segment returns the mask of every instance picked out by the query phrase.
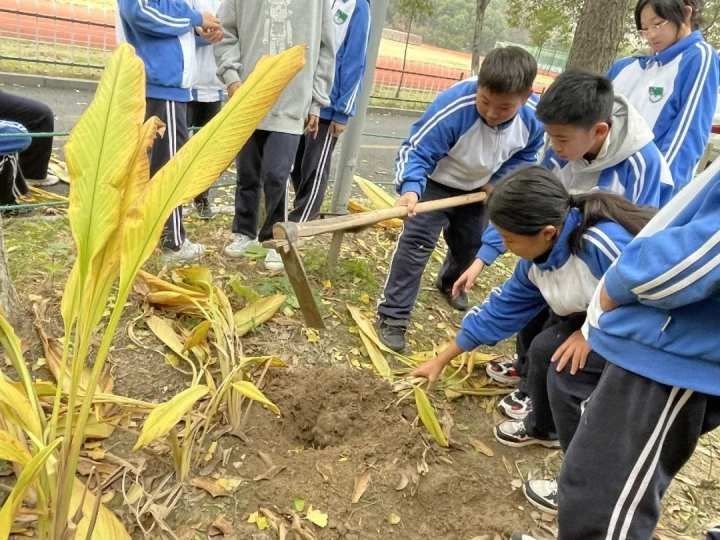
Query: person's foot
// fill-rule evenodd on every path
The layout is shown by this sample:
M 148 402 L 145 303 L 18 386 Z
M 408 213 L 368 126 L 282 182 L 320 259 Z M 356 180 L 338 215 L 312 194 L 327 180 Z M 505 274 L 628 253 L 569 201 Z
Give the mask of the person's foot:
M 199 259 L 203 256 L 205 249 L 202 244 L 192 242 L 186 238 L 179 250 L 163 249 L 162 258 L 164 263 L 183 263 L 195 261 Z
M 48 173 L 45 178 L 41 179 L 37 179 L 25 178 L 26 184 L 37 187 L 46 187 L 51 186 L 57 184 L 60 180 L 55 174 Z
M 264 261 L 264 266 L 267 270 L 276 272 L 284 269 L 283 261 L 279 253 L 274 249 L 268 249 Z
M 523 492 L 529 503 L 540 510 L 549 514 L 556 515 L 558 510 L 558 488 L 556 480 L 528 480 L 523 485 Z
M 488 362 L 486 366 L 486 373 L 494 381 L 507 386 L 516 386 L 520 382 L 521 378 L 514 364 L 514 358 L 506 356 L 503 356 L 495 360 Z
M 376 324 L 379 339 L 388 348 L 396 352 L 401 352 L 406 348 L 405 337 L 408 321 L 397 319 L 379 317 Z
M 209 200 L 205 199 L 200 199 L 202 200 L 195 201 L 195 207 L 199 218 L 205 220 L 210 220 L 214 216 Z
M 710 528 L 706 531 L 706 535 L 705 540 L 720 540 L 720 525 L 716 525 L 716 526 Z
M 232 257 L 240 257 L 251 247 L 258 245 L 257 239 L 238 233 L 234 233 L 232 242 L 225 247 L 224 250 L 225 255 Z
M 522 447 L 534 445 L 538 445 L 548 448 L 559 448 L 560 446 L 558 439 L 540 438 L 528 435 L 525 425 L 523 421 L 507 420 L 497 425 L 494 429 L 494 434 L 497 441 L 504 445 L 514 447 Z
M 530 396 L 519 390 L 515 390 L 501 399 L 497 405 L 498 410 L 503 414 L 508 417 L 515 420 L 524 420 L 532 410 L 532 401 Z
M 437 288 L 444 297 L 449 305 L 453 308 L 459 311 L 465 312 L 469 309 L 469 300 L 467 294 L 463 291 L 456 297 L 452 297 L 452 290 L 447 291 L 439 287 Z

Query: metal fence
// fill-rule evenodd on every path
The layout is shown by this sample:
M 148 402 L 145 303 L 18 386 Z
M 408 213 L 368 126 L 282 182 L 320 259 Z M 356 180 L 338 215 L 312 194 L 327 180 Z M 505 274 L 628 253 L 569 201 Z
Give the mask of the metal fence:
M 110 0 L 0 0 L 0 71 L 20 72 L 62 77 L 97 78 L 115 44 L 115 3 Z M 444 60 L 442 50 L 411 44 L 409 59 L 403 64 L 404 43 L 388 42 L 378 61 L 372 96 L 376 102 L 409 108 L 423 107 L 440 92 L 467 76 L 469 71 L 469 58 L 449 51 L 452 66 Z M 431 54 L 435 61 L 417 61 Z M 465 63 L 467 67 L 454 67 Z

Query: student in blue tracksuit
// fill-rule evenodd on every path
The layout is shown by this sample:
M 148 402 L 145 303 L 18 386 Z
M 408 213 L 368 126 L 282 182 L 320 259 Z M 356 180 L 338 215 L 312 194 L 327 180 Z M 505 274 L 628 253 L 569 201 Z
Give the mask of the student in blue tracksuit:
M 653 141 L 653 134 L 637 111 L 622 97 L 614 94 L 611 82 L 605 77 L 585 72 L 570 70 L 558 77 L 541 98 L 537 106 L 537 117 L 544 125 L 551 143 L 545 153 L 543 164 L 558 176 L 570 193 L 576 194 L 599 190 L 615 193 L 640 206 L 660 207 L 669 200 L 673 192 L 671 173 L 662 155 Z M 518 336 L 517 359 L 503 359 L 487 364 L 488 375 L 499 382 L 518 384 L 518 389 L 499 402 L 499 407 L 504 414 L 516 419 L 523 418 L 532 407 L 525 386 L 524 378 L 527 371 L 527 347 L 545 322 L 542 314 Z M 483 244 L 474 263 L 454 286 L 454 291 L 472 284 L 483 267 L 492 263 L 505 248 L 493 227 L 489 227 L 483 237 Z
M 0 119 L 0 134 L 4 135 L 0 139 L 0 205 L 17 205 L 17 196 L 28 193 L 28 188 L 24 181 L 19 162 L 19 154 L 31 146 L 32 140 L 26 128 L 21 124 L 8 120 Z M 15 213 L 11 210 L 2 213 L 8 214 Z
M 586 318 L 586 311 L 601 278 L 630 241 L 650 219 L 654 210 L 637 207 L 618 195 L 599 191 L 573 196 L 553 173 L 542 167 L 531 167 L 516 172 L 497 186 L 488 200 L 489 217 L 510 251 L 522 258 L 510 279 L 492 293 L 484 304 L 473 308 L 465 318 L 456 339 L 436 357 L 417 368 L 412 374 L 435 381 L 446 364 L 460 353 L 473 350 L 480 345 L 492 345 L 521 331 L 541 312 L 548 309 L 549 315 L 543 330 L 533 337 L 528 348 L 529 363 L 528 390 L 535 407 L 524 420 L 505 421 L 495 428 L 495 437 L 500 443 L 515 447 L 534 445 L 558 448 L 565 441 L 557 435 L 574 432 L 580 418 L 581 402 L 594 390 L 605 362 L 589 355 L 589 347 L 580 330 Z M 555 502 L 543 491 L 537 494 L 531 490 L 538 485 L 530 481 L 525 487 L 525 493 L 531 503 L 545 510 Z M 552 380 L 557 389 L 555 403 L 548 402 L 548 385 Z M 547 481 L 541 481 L 540 488 L 547 487 Z
M 651 538 L 660 514 L 662 497 L 674 476 L 690 458 L 701 435 L 720 426 L 720 233 L 720 160 L 697 177 L 667 204 L 628 246 L 605 275 L 589 307 L 585 330 L 592 352 L 588 360 L 607 361 L 606 368 L 588 403 L 566 454 L 559 480 L 559 539 L 566 540 L 584 538 Z
M 317 218 L 324 198 L 331 165 L 331 157 L 338 139 L 345 129 L 350 118 L 355 114 L 362 81 L 365 72 L 367 48 L 370 25 L 370 5 L 368 0 L 335 0 L 333 4 L 333 21 L 336 31 L 336 41 L 339 47 L 335 60 L 335 74 L 334 83 L 330 97 L 330 106 L 321 108 L 318 132 L 311 134 L 305 134 L 299 145 L 291 177 L 295 193 L 294 206 L 289 215 L 290 221 L 303 222 Z
M 531 106 L 526 104 L 531 94 L 537 67 L 533 57 L 519 46 L 493 49 L 485 58 L 477 78 L 458 83 L 438 96 L 425 113 L 412 127 L 410 136 L 401 146 L 396 162 L 396 188 L 401 195 L 397 205 L 408 205 L 409 216 L 399 237 L 378 311 L 378 334 L 384 344 L 394 350 L 402 350 L 405 346 L 405 332 L 419 289 L 424 268 L 442 230 L 448 246 L 448 254 L 435 284 L 456 309 L 467 310 L 467 296 L 451 299 L 450 291 L 453 284 L 472 262 L 480 244 L 485 222 L 485 206 L 481 203 L 413 216 L 413 210 L 419 200 L 428 201 L 487 189 L 514 169 L 535 164 L 543 141 L 543 132 Z
M 669 164 L 677 192 L 690 181 L 707 145 L 717 102 L 720 72 L 718 54 L 704 39 L 699 29 L 698 11 L 694 2 L 679 0 L 640 0 L 635 7 L 635 19 L 636 27 L 649 44 L 653 54 L 625 58 L 614 64 L 608 73 L 617 92 L 625 96 L 646 120 L 653 130 L 655 142 Z
M 146 74 L 146 117 L 155 116 L 164 122 L 166 129 L 163 136 L 155 140 L 151 153 L 150 172 L 153 176 L 179 149 L 187 141 L 187 104 L 191 99 L 191 85 L 195 67 L 195 36 L 198 35 L 211 42 L 217 42 L 223 38 L 216 16 L 208 12 L 201 12 L 191 7 L 187 0 L 118 0 L 118 41 L 126 41 L 132 45 L 144 63 Z M 202 256 L 204 249 L 202 245 L 193 243 L 187 238 L 182 222 L 182 208 L 178 207 L 167 221 L 161 242 L 164 260 L 168 262 L 178 262 L 194 260 Z

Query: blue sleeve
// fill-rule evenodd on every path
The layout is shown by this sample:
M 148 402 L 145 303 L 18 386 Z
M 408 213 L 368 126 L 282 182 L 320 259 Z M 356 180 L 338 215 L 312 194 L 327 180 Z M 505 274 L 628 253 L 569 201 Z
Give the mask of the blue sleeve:
M 674 186 L 670 171 L 662 156 L 656 146 L 651 142 L 640 151 L 629 157 L 624 164 L 602 176 L 598 185 L 599 188 L 613 191 L 612 187 L 606 184 L 613 182 L 615 176 L 624 189 L 625 198 L 639 206 L 647 206 L 659 208 L 669 199 L 674 191 Z
M 582 237 L 582 248 L 578 255 L 586 264 L 595 278 L 599 279 L 603 277 L 608 270 L 618 258 L 633 239 L 633 235 L 617 223 L 606 221 L 587 229 Z
M 335 87 L 339 89 L 336 100 L 331 105 L 333 112 L 332 120 L 338 123 L 346 124 L 349 118 L 355 114 L 357 100 L 365 71 L 370 22 L 370 14 L 366 1 L 358 2 L 350 21 L 345 39 L 337 58 L 338 66 L 336 73 Z
M 481 305 L 475 307 L 464 317 L 461 328 L 456 337 L 456 343 L 462 350 L 469 351 L 480 345 L 492 345 L 515 334 L 523 328 L 547 305 L 540 291 L 530 280 L 528 276 L 532 263 L 522 259 L 516 266 L 513 276 L 500 287 L 493 290 L 487 300 Z
M 0 134 L 5 135 L 0 138 L 0 156 L 18 153 L 23 151 L 29 147 L 32 141 L 31 137 L 26 129 L 23 125 L 16 122 L 5 120 L 0 120 Z
M 501 236 L 493 224 L 489 224 L 482 235 L 482 244 L 475 257 L 479 259 L 486 265 L 489 266 L 493 264 L 498 257 L 507 251 Z
M 682 62 L 676 82 L 679 87 L 673 94 L 673 98 L 677 97 L 678 110 L 675 117 L 662 123 L 670 127 L 660 135 L 656 134 L 656 144 L 665 157 L 670 168 L 677 192 L 689 182 L 708 142 L 718 96 L 719 71 L 718 67 L 719 61 L 716 51 L 707 43 L 702 42 L 697 53 Z
M 718 221 L 720 205 L 720 177 L 716 177 L 714 186 L 707 193 L 703 193 L 699 208 L 690 221 L 684 224 L 671 225 L 648 236 L 637 237 L 627 246 L 615 265 L 605 275 L 605 287 L 611 298 L 620 304 L 638 302 L 661 309 L 673 309 L 701 301 L 720 292 L 720 245 L 718 229 Z M 655 219 L 664 217 L 665 213 L 661 212 Z M 670 207 L 680 197 L 682 193 L 672 201 Z M 674 207 L 664 210 L 675 211 Z
M 191 8 L 185 0 L 119 0 L 119 7 L 120 13 L 124 22 L 134 29 L 150 35 L 162 37 L 169 36 L 178 36 L 186 33 L 194 27 L 202 25 L 202 17 L 201 13 Z
M 607 77 L 612 80 L 614 80 L 624 68 L 638 59 L 631 57 L 626 57 L 615 62 L 611 67 L 608 72 Z
M 401 195 L 411 191 L 421 196 L 425 188 L 427 176 L 433 172 L 439 160 L 446 156 L 450 149 L 454 146 L 463 130 L 464 118 L 477 115 L 475 107 L 475 94 L 462 94 L 457 90 L 461 87 L 454 87 L 438 96 L 418 121 L 413 124 L 410 136 L 401 146 L 396 159 L 396 168 L 395 183 L 396 189 Z
M 491 177 L 490 183 L 494 184 L 514 171 L 519 168 L 526 167 L 537 164 L 538 160 L 538 154 L 543 145 L 544 139 L 544 131 L 540 123 L 533 116 L 526 120 L 529 131 L 528 142 L 526 146 L 521 150 L 512 155 Z

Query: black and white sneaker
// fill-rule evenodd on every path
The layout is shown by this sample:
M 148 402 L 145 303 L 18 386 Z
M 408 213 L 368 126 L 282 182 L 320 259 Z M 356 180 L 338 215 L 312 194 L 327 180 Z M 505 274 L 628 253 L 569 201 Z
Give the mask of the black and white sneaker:
M 508 420 L 497 425 L 494 430 L 495 437 L 497 441 L 504 445 L 514 447 L 522 447 L 534 445 L 538 445 L 548 448 L 560 448 L 559 440 L 553 439 L 538 438 L 528 434 L 523 421 Z
M 407 329 L 408 321 L 383 317 L 378 317 L 376 324 L 376 328 L 380 341 L 388 348 L 396 352 L 401 352 L 405 349 L 406 343 L 405 336 Z
M 212 208 L 208 199 L 201 199 L 195 201 L 195 207 L 199 218 L 205 220 L 209 220 L 213 218 L 213 213 Z
M 558 488 L 556 480 L 529 480 L 523 484 L 523 492 L 529 503 L 540 510 L 549 514 L 556 515 L 558 511 Z
M 486 368 L 487 375 L 497 383 L 507 386 L 516 386 L 520 382 L 521 378 L 515 366 L 515 359 L 516 355 L 512 355 L 515 357 L 503 356 L 487 363 Z
M 532 402 L 530 396 L 519 390 L 515 390 L 500 400 L 497 405 L 498 410 L 507 417 L 517 420 L 524 420 L 532 410 Z

